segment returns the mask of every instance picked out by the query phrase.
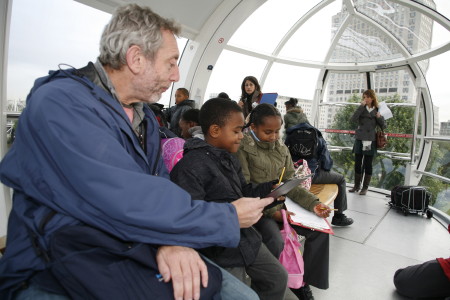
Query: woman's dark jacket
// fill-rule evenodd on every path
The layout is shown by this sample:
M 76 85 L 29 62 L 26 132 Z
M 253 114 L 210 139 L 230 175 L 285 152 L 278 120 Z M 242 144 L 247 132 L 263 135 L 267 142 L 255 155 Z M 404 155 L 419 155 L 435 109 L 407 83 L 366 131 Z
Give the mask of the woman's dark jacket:
M 238 159 L 225 150 L 219 149 L 210 145 L 203 140 L 198 138 L 193 138 L 187 140 L 184 146 L 184 156 L 175 166 L 171 172 L 171 180 L 190 193 L 193 199 L 204 199 L 205 201 L 224 202 L 231 202 L 242 197 L 263 197 L 268 194 L 271 190 L 273 183 L 269 182 L 257 185 L 253 184 L 247 184 L 241 170 L 241 167 Z M 239 246 L 235 248 L 213 247 L 202 249 L 201 252 L 218 264 L 223 267 L 229 267 L 246 266 L 251 265 L 254 261 L 258 252 L 262 242 L 260 234 L 253 227 L 241 229 L 241 237 Z
M 244 99 L 241 96 L 241 101 L 245 102 L 244 103 L 243 110 L 244 116 L 245 118 L 249 115 L 253 108 L 253 103 L 255 103 L 255 102 L 259 104 L 263 94 L 260 92 L 255 90 L 252 94 L 248 95 L 247 93 Z
M 386 126 L 385 121 L 383 116 L 377 119 L 376 115 L 378 112 L 378 108 L 375 108 L 370 112 L 367 110 L 365 105 L 360 105 L 354 113 L 350 121 L 357 123 L 358 125 L 355 132 L 355 136 L 356 140 L 367 141 L 375 141 L 376 137 L 376 126 L 378 125 L 381 129 L 385 129 Z

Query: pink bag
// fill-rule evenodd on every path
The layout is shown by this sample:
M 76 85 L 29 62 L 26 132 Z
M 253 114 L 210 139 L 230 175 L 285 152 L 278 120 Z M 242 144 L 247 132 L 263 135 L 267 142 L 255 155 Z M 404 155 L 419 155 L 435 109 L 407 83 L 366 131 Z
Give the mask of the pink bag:
M 282 209 L 283 222 L 284 224 L 283 228 L 280 232 L 284 241 L 284 248 L 280 255 L 279 259 L 281 264 L 285 267 L 288 273 L 288 287 L 291 288 L 297 289 L 303 286 L 304 263 L 301 251 L 301 244 L 299 243 L 296 231 L 290 226 L 286 215 L 286 211 Z
M 295 176 L 298 177 L 303 177 L 307 175 L 311 174 L 311 171 L 306 160 L 305 159 L 301 159 L 294 163 L 294 167 L 296 170 Z M 312 183 L 312 177 L 309 178 L 301 182 L 300 185 L 304 188 L 309 191 Z
M 170 138 L 162 139 L 161 142 L 161 154 L 164 162 L 169 172 L 170 172 L 175 165 L 183 156 L 183 148 L 185 141 L 185 140 L 181 138 L 176 137 L 174 138 Z

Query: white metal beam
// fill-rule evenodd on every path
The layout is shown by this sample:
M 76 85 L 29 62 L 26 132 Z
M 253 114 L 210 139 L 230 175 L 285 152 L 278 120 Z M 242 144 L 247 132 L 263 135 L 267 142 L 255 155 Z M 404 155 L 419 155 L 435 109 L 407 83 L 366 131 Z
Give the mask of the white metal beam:
M 0 158 L 3 158 L 6 153 L 7 149 L 6 122 L 7 116 L 5 112 L 6 110 L 7 96 L 7 65 L 9 41 L 10 22 L 12 6 L 12 0 L 0 0 L 0 56 L 0 102 L 1 106 L 0 123 Z M 6 235 L 6 221 L 11 209 L 11 200 L 10 189 L 2 184 L 0 184 L 0 219 L 2 223 L 0 226 L 0 237 Z

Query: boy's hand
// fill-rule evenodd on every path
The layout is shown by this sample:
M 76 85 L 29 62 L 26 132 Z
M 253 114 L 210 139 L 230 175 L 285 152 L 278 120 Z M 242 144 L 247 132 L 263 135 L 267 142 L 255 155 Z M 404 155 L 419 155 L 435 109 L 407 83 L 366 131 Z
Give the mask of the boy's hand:
M 231 203 L 235 206 L 237 212 L 239 224 L 240 224 L 240 228 L 247 228 L 251 226 L 257 222 L 261 218 L 264 207 L 268 205 L 275 200 L 271 197 L 267 198 L 262 198 L 264 199 L 256 198 L 241 198 Z

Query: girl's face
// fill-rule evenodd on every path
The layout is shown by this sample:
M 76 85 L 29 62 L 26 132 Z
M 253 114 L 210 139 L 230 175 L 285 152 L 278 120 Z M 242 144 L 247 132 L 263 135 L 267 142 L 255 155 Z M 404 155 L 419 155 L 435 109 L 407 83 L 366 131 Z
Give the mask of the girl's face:
M 250 95 L 251 94 L 255 91 L 255 86 L 251 81 L 247 80 L 246 79 L 244 86 L 245 92 Z
M 371 107 L 372 105 L 373 99 L 370 97 L 366 95 L 363 95 L 363 99 L 365 100 L 367 106 Z
M 259 140 L 265 142 L 269 142 L 271 143 L 276 141 L 279 139 L 281 127 L 282 125 L 282 121 L 280 116 L 268 116 L 264 118 L 262 124 L 257 126 L 253 123 L 251 124 L 251 128 L 254 133 Z

